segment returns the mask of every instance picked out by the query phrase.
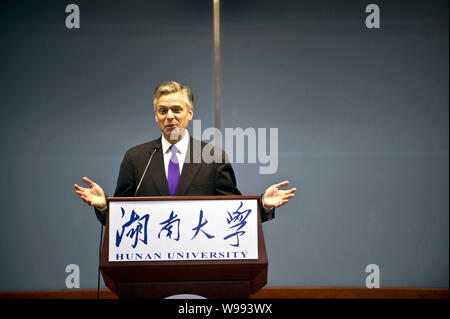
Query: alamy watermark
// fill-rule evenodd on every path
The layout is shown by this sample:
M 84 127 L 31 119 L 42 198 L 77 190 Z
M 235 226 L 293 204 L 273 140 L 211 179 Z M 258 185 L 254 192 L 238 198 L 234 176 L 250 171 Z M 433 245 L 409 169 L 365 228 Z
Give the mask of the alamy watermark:
M 76 288 L 80 288 L 80 269 L 78 265 L 76 264 L 68 264 L 65 269 L 66 273 L 69 273 L 66 278 L 65 283 L 67 288 L 70 289 Z
M 380 288 L 380 269 L 378 265 L 376 264 L 370 264 L 366 266 L 365 271 L 365 272 L 370 274 L 366 276 L 365 284 L 368 289 L 369 288 Z
M 366 16 L 365 22 L 366 28 L 371 29 L 379 29 L 380 27 L 380 7 L 376 4 L 370 4 L 366 6 L 365 12 L 370 14 Z
M 207 128 L 202 131 L 201 120 L 193 120 L 193 128 L 192 132 L 194 140 L 192 154 L 192 159 L 190 152 L 186 156 L 185 163 L 199 163 L 203 162 L 208 163 L 247 163 L 260 164 L 259 169 L 259 174 L 274 174 L 278 169 L 278 128 L 254 128 L 250 127 L 245 129 L 241 128 L 225 128 L 223 134 L 219 129 L 212 127 Z M 170 138 L 172 140 L 177 140 L 179 136 L 183 136 L 185 129 L 179 128 L 172 131 Z M 208 143 L 202 149 L 201 141 L 205 141 Z M 225 155 L 221 152 L 225 150 Z
M 65 12 L 68 13 L 65 20 L 65 24 L 67 29 L 80 29 L 80 7 L 76 4 L 68 4 L 65 9 Z M 365 13 L 369 13 L 366 17 L 365 22 L 365 26 L 369 29 L 380 29 L 380 7 L 376 4 L 368 4 L 365 8 Z
M 79 29 L 80 27 L 80 9 L 78 5 L 76 4 L 70 4 L 66 6 L 65 11 L 66 13 L 70 13 L 66 16 L 65 23 L 67 29 Z

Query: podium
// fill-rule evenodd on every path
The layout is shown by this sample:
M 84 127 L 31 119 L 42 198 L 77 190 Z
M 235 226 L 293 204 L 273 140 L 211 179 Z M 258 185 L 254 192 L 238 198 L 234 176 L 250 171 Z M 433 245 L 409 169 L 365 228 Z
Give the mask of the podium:
M 244 299 L 255 293 L 267 284 L 268 261 L 261 222 L 260 201 L 260 196 L 179 196 L 175 197 L 108 197 L 108 212 L 100 260 L 100 269 L 106 286 L 120 298 L 156 298 L 160 299 L 182 294 L 190 294 L 197 295 L 210 299 Z M 210 256 L 215 258 L 196 260 L 133 260 L 127 260 L 132 254 L 116 254 L 116 258 L 121 257 L 119 261 L 111 260 L 110 252 L 116 247 L 109 247 L 116 238 L 116 242 L 127 236 L 142 236 L 139 240 L 134 237 L 133 246 L 143 245 L 151 235 L 162 241 L 173 243 L 175 228 L 167 228 L 156 237 L 156 232 L 152 231 L 143 235 L 143 226 L 149 227 L 154 206 L 172 212 L 170 218 L 174 217 L 181 209 L 201 211 L 200 217 L 191 218 L 190 224 L 202 226 L 206 225 L 207 217 L 211 220 L 212 215 L 227 210 L 229 223 L 231 217 L 230 210 L 224 207 L 229 203 L 251 203 L 255 202 L 256 213 L 254 246 L 257 251 L 257 258 L 253 259 L 236 258 L 232 259 L 220 259 L 225 253 L 210 253 L 202 252 L 187 254 L 177 253 L 182 257 L 188 256 L 203 257 Z M 128 232 L 111 230 L 110 222 L 111 218 L 110 214 L 118 214 L 116 207 L 120 204 L 123 217 L 127 207 L 132 208 L 140 204 L 147 205 L 139 211 L 151 212 L 144 216 L 139 212 L 135 213 L 133 221 L 141 218 L 140 228 Z M 231 251 L 239 242 L 239 235 L 243 235 L 243 230 L 239 227 L 245 224 L 241 213 L 241 225 L 234 228 L 236 235 L 233 240 L 238 240 L 230 245 Z M 206 233 L 203 228 L 200 233 L 197 228 L 198 242 L 207 241 Z M 206 204 L 209 208 L 203 217 L 203 211 Z M 216 240 L 223 240 L 224 237 L 217 236 Z M 164 234 L 171 235 L 171 238 L 165 238 Z M 135 254 L 141 258 L 143 254 Z M 175 204 L 178 209 L 172 209 Z M 159 253 L 154 256 L 161 257 Z M 174 258 L 174 254 L 168 256 Z M 111 207 L 117 211 L 112 211 Z

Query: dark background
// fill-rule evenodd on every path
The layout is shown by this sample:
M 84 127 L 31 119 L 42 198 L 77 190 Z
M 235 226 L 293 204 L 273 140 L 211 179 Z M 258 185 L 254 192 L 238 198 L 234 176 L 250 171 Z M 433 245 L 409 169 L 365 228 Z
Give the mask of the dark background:
M 365 265 L 378 264 L 381 287 L 448 287 L 449 251 L 449 82 L 448 1 L 373 1 L 381 8 L 381 29 L 366 29 L 365 1 L 221 1 L 222 81 L 222 127 L 279 128 L 279 169 L 274 175 L 259 175 L 259 164 L 234 164 L 238 185 L 244 194 L 260 194 L 271 184 L 287 179 L 298 189 L 296 197 L 277 211 L 276 220 L 263 224 L 269 259 L 269 285 L 316 286 L 365 286 Z M 157 137 L 161 134 L 153 121 L 152 91 L 161 81 L 174 80 L 190 85 L 195 95 L 195 118 L 202 120 L 202 129 L 213 126 L 214 111 L 212 1 L 74 1 L 81 9 L 81 29 L 65 28 L 66 1 L 3 1 L 0 6 L 0 132 L 2 137 L 0 163 L 1 184 L 0 201 L 0 290 L 65 289 L 66 264 L 80 265 L 81 288 L 96 288 L 100 227 L 92 210 L 75 195 L 73 185 L 86 175 L 102 186 L 109 195 L 113 193 L 121 161 L 126 149 Z

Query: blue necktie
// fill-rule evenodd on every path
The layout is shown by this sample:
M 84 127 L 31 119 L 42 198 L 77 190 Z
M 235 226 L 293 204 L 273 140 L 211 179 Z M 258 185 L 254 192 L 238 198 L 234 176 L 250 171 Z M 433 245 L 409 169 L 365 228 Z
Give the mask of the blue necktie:
M 169 149 L 171 153 L 171 156 L 168 167 L 168 184 L 170 196 L 174 196 L 175 195 L 180 176 L 180 172 L 179 168 L 178 159 L 176 155 L 177 149 L 173 144 Z

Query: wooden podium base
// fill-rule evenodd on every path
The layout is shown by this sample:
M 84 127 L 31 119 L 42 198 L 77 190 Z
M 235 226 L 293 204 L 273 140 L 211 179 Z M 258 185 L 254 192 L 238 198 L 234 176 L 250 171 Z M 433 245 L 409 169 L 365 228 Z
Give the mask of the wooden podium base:
M 134 282 L 126 283 L 127 282 L 117 284 L 117 293 L 120 299 L 161 299 L 176 295 L 185 294 L 197 295 L 209 299 L 248 299 L 250 296 L 250 281 L 181 281 L 179 282 L 152 282 L 138 283 Z

